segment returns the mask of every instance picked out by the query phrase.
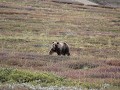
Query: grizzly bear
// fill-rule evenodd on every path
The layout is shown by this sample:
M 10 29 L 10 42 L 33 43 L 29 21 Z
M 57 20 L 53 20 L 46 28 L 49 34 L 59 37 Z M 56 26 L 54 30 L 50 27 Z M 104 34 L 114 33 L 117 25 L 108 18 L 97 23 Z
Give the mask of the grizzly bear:
M 53 42 L 52 47 L 49 53 L 49 55 L 52 55 L 54 52 L 58 54 L 56 55 L 68 55 L 69 56 L 70 55 L 69 48 L 68 44 L 67 44 L 64 42 Z

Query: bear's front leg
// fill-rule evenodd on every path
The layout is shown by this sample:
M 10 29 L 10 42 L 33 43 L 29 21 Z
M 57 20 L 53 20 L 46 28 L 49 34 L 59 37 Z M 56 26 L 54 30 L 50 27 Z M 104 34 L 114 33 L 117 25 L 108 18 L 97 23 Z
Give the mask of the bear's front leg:
M 56 54 L 61 55 L 61 52 L 59 51 L 56 52 L 58 53 Z

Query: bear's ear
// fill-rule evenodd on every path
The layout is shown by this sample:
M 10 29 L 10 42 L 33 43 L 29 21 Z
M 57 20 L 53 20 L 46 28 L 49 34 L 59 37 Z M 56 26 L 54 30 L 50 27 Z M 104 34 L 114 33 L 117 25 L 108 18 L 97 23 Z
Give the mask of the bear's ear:
M 59 44 L 59 42 L 56 43 Z
M 53 41 L 52 43 L 54 43 Z

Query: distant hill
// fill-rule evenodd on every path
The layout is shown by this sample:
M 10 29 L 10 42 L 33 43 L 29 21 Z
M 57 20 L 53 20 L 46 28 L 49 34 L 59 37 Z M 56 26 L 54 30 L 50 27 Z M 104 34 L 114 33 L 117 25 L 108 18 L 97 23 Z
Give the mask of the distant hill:
M 74 3 L 87 5 L 97 5 L 97 4 L 88 0 L 51 0 L 55 2 L 68 3 Z
M 88 5 L 100 5 L 112 7 L 120 7 L 120 0 L 51 0 L 55 2 L 66 3 L 74 3 Z
M 120 0 L 88 0 L 94 2 L 98 4 L 103 5 L 115 7 L 120 7 Z

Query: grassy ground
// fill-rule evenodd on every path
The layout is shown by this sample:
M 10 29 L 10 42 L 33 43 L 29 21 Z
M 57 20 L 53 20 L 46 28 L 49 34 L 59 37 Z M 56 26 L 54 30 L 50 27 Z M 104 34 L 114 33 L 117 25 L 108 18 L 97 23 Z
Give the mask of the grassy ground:
M 62 4 L 37 0 L 26 0 L 22 1 L 18 0 L 0 0 L 0 66 L 3 68 L 9 68 L 7 67 L 22 69 L 40 71 L 44 71 L 51 72 L 57 75 L 68 79 L 72 79 L 77 80 L 85 84 L 86 88 L 88 86 L 101 86 L 107 84 L 119 87 L 120 85 L 120 27 L 120 8 L 113 9 L 96 7 L 76 5 L 66 4 Z M 52 57 L 48 55 L 51 45 L 53 41 L 64 41 L 68 43 L 70 47 L 71 56 L 69 57 L 57 56 L 55 53 Z

